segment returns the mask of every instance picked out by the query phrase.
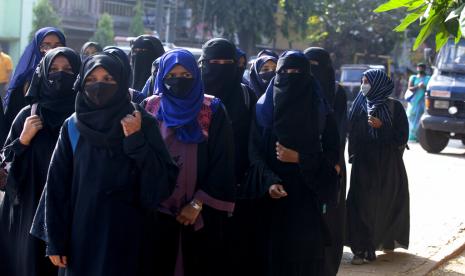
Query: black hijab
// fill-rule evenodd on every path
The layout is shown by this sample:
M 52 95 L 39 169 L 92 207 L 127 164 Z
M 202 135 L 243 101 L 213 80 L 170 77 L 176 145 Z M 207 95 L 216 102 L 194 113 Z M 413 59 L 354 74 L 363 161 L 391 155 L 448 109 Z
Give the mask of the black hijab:
M 81 59 L 83 60 L 88 57 L 85 53 L 86 49 L 90 47 L 94 47 L 96 49 L 96 53 L 93 54 L 96 54 L 102 52 L 103 50 L 100 44 L 96 42 L 90 41 L 88 42 L 86 42 L 82 47 L 80 53 Z
M 273 81 L 273 129 L 280 143 L 284 146 L 304 154 L 309 154 L 320 151 L 321 147 L 319 141 L 318 113 L 319 98 L 314 90 L 313 79 L 311 76 L 309 63 L 306 58 L 301 52 L 293 51 L 289 51 L 282 55 L 278 61 L 276 78 Z M 301 73 L 286 73 L 285 69 L 298 69 Z
M 128 56 L 124 51 L 117 47 L 113 46 L 109 46 L 104 48 L 103 52 L 108 53 L 114 56 L 119 59 L 119 61 L 123 64 L 123 68 L 125 72 L 125 74 L 129 81 L 128 80 L 129 85 L 132 81 L 132 71 L 130 63 Z
M 108 147 L 117 145 L 121 143 L 124 136 L 120 121 L 128 114 L 133 114 L 134 108 L 130 101 L 130 96 L 128 90 L 128 76 L 122 62 L 115 56 L 109 53 L 104 52 L 90 57 L 84 62 L 81 68 L 80 76 L 76 82 L 75 88 L 78 92 L 76 102 L 77 127 L 81 134 L 85 138 L 93 145 Z M 116 82 L 118 87 L 116 92 L 110 100 L 104 105 L 100 107 L 94 104 L 85 92 L 85 80 L 90 73 L 98 67 L 103 67 L 113 78 Z
M 133 71 L 133 79 L 131 87 L 132 88 L 138 91 L 142 90 L 147 80 L 151 75 L 151 68 L 153 61 L 165 53 L 164 49 L 162 44 L 159 39 L 149 35 L 141 35 L 134 40 L 131 45 L 131 63 Z M 138 49 L 145 49 L 142 51 L 135 51 L 136 47 Z
M 303 51 L 305 55 L 310 62 L 311 71 L 313 75 L 320 83 L 323 89 L 325 97 L 328 102 L 332 107 L 334 103 L 336 84 L 335 77 L 335 73 L 330 56 L 329 52 L 322 48 L 316 47 L 311 47 Z
M 60 128 L 66 118 L 70 116 L 74 111 L 76 93 L 73 89 L 73 85 L 79 72 L 81 61 L 79 55 L 72 49 L 65 47 L 59 47 L 48 51 L 35 70 L 30 87 L 26 95 L 26 101 L 30 104 L 38 103 L 37 113 L 45 124 L 54 129 Z M 61 71 L 50 73 L 49 72 L 54 60 L 57 56 L 62 56 L 66 58 L 71 66 L 73 74 L 71 74 Z
M 219 38 L 215 38 L 206 42 L 202 48 L 203 52 L 200 59 L 201 65 L 202 80 L 204 85 L 205 93 L 209 94 L 221 99 L 227 110 L 230 117 L 233 121 L 240 116 L 241 112 L 247 112 L 244 102 L 244 98 L 241 86 L 241 80 L 237 77 L 240 72 L 239 68 L 237 65 L 237 54 L 235 45 L 226 39 Z M 224 59 L 233 60 L 235 63 L 227 64 L 212 64 L 208 62 L 213 59 Z

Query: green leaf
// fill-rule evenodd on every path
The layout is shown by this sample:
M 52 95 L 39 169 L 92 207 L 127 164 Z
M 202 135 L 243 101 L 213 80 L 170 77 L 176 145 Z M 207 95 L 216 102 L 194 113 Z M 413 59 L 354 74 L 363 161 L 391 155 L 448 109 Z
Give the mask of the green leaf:
M 459 23 L 461 32 L 462 34 L 465 33 L 465 10 L 464 8 L 461 12 L 459 19 Z
M 403 20 L 394 30 L 394 31 L 399 32 L 405 31 L 406 28 L 411 24 L 419 19 L 424 13 L 427 7 L 428 6 L 424 6 L 416 11 L 411 13 L 406 16 Z
M 461 28 L 458 28 L 458 30 L 455 38 L 455 42 L 456 44 L 460 42 L 458 41 L 460 41 L 462 37 L 462 33 Z
M 420 32 L 415 41 L 413 48 L 413 50 L 416 50 L 431 34 L 433 30 L 440 21 L 440 14 L 435 14 L 431 16 L 430 16 L 423 26 Z
M 465 6 L 465 3 L 463 4 L 457 8 L 455 9 L 451 12 L 450 12 L 445 21 L 446 22 L 452 19 L 459 18 L 461 13 Z
M 423 0 L 416 0 L 416 1 L 410 4 L 408 9 L 406 10 L 409 12 L 421 7 L 422 6 L 428 4 Z
M 459 27 L 459 22 L 457 18 L 453 20 L 451 20 L 444 22 L 446 29 L 447 30 L 449 34 L 453 35 L 455 37 L 456 33 L 457 34 Z
M 403 7 L 409 7 L 409 5 L 413 2 L 419 1 L 417 0 L 389 0 L 389 1 L 377 7 L 377 8 L 373 11 L 377 13 L 384 12 L 395 9 Z
M 439 27 L 439 29 L 436 35 L 436 51 L 439 51 L 447 42 L 450 36 L 450 35 L 446 28 L 446 25 L 442 22 Z

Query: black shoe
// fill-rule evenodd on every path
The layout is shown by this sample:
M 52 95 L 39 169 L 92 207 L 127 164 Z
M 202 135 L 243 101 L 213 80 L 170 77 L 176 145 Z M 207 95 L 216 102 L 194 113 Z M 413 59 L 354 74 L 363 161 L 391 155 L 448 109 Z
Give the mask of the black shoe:
M 376 258 L 376 254 L 375 251 L 368 251 L 367 250 L 365 259 L 370 262 L 375 261 L 377 257 Z

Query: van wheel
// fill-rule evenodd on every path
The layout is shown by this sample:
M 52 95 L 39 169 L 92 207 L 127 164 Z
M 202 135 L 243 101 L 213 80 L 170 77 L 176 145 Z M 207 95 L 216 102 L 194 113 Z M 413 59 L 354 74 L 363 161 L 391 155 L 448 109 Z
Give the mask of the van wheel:
M 449 141 L 449 137 L 448 133 L 441 132 L 424 129 L 420 126 L 418 134 L 419 142 L 420 144 L 423 149 L 430 153 L 439 153 L 447 146 Z

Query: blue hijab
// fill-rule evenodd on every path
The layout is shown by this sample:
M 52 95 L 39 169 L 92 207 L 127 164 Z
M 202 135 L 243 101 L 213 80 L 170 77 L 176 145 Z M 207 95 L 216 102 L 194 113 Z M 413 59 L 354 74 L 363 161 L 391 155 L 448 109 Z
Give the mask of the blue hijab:
M 35 34 L 33 41 L 27 46 L 22 55 L 15 70 L 10 82 L 8 89 L 8 94 L 10 94 L 12 90 L 14 90 L 24 85 L 28 81 L 30 81 L 35 70 L 42 58 L 42 55 L 40 51 L 40 45 L 45 37 L 50 34 L 56 34 L 63 46 L 66 46 L 66 41 L 63 33 L 59 29 L 52 27 L 46 27 L 38 30 Z
M 251 68 L 249 80 L 249 85 L 252 89 L 256 95 L 258 97 L 259 97 L 265 93 L 268 85 L 260 76 L 260 71 L 265 63 L 271 60 L 272 61 L 276 63 L 277 63 L 277 58 L 270 56 L 263 56 L 254 60 L 254 61 Z
M 349 116 L 350 121 L 353 121 L 358 115 L 362 115 L 366 116 L 370 115 L 380 119 L 385 124 L 392 125 L 392 116 L 387 103 L 388 99 L 394 88 L 394 84 L 384 71 L 377 69 L 371 69 L 364 72 L 363 74 L 368 80 L 371 86 L 371 88 L 367 95 L 365 96 L 360 92 L 356 98 L 350 111 Z M 370 133 L 375 137 L 377 137 L 377 131 L 371 127 Z
M 178 140 L 184 143 L 199 143 L 204 141 L 205 139 L 197 119 L 199 113 L 203 104 L 204 97 L 200 71 L 195 58 L 189 51 L 182 49 L 174 49 L 164 54 L 160 60 L 158 73 L 155 82 L 155 93 L 161 96 L 161 101 L 160 108 L 157 114 L 157 118 L 165 123 L 167 127 L 175 128 L 176 136 Z M 180 65 L 184 67 L 192 74 L 195 81 L 188 96 L 183 99 L 174 97 L 166 87 L 164 83 L 164 78 L 176 65 Z

